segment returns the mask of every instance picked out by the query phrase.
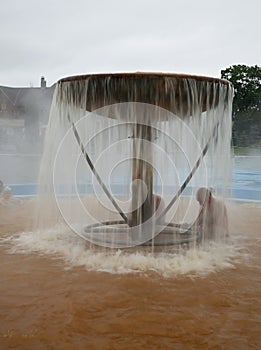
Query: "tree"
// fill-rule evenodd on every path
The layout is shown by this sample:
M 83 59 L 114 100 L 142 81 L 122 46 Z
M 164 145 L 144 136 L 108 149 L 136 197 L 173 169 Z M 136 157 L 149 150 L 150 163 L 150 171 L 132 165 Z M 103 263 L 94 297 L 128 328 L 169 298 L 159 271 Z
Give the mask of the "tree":
M 229 80 L 233 84 L 235 92 L 233 103 L 233 128 L 232 132 L 233 142 L 235 146 L 248 146 L 261 145 L 261 67 L 256 66 L 234 65 L 221 71 L 221 78 Z

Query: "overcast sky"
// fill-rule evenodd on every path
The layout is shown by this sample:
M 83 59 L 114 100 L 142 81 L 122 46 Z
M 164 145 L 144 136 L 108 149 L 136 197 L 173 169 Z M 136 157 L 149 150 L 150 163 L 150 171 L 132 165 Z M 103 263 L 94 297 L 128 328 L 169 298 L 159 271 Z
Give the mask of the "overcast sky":
M 261 0 L 112 0 L 0 0 L 0 85 L 9 86 L 39 86 L 41 76 L 46 77 L 48 87 L 63 77 L 80 74 L 120 72 L 151 71 L 192 74 L 219 77 L 221 70 L 234 64 L 261 65 L 261 26 L 260 22 Z

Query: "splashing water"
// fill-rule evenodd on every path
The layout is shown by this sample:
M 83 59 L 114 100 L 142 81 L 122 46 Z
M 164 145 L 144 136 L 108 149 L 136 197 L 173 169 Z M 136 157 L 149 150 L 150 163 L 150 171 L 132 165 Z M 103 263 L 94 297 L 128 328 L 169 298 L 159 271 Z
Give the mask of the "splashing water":
M 10 252 L 24 254 L 33 252 L 51 256 L 55 256 L 65 261 L 67 268 L 81 266 L 90 271 L 101 271 L 116 274 L 141 273 L 148 273 L 153 272 L 166 277 L 174 277 L 178 275 L 196 276 L 200 276 L 223 269 L 234 268 L 237 258 L 240 254 L 240 248 L 230 244 L 225 244 L 212 242 L 205 246 L 197 249 L 180 249 L 175 252 L 166 252 L 162 251 L 156 254 L 149 252 L 139 251 L 133 252 L 118 250 L 103 251 L 88 247 L 84 244 L 82 239 L 69 229 L 67 225 L 60 224 L 48 229 L 26 232 L 6 238 L 4 243 L 11 243 Z
M 37 231 L 36 242 L 41 240 L 41 233 L 58 224 L 66 222 L 70 230 L 91 243 L 87 247 L 81 238 L 74 254 L 93 254 L 96 245 L 115 248 L 136 247 L 149 241 L 152 255 L 149 265 L 157 264 L 157 259 L 152 256 L 160 233 L 176 224 L 190 226 L 198 216 L 198 207 L 194 198 L 198 187 L 211 187 L 221 196 L 225 198 L 227 186 L 230 180 L 232 163 L 230 151 L 231 135 L 231 110 L 233 90 L 229 83 L 218 79 L 168 74 L 137 73 L 129 74 L 94 75 L 67 78 L 59 81 L 55 89 L 39 178 L 40 188 L 35 223 Z M 170 244 L 160 249 L 161 254 L 168 253 L 174 240 L 172 233 L 167 239 Z M 187 254 L 195 254 L 194 264 L 201 253 L 194 251 Z M 157 195 L 164 206 L 154 204 Z M 115 251 L 105 253 L 115 259 Z M 156 221 L 163 217 L 163 226 Z M 196 240 L 191 246 L 196 250 Z M 123 259 L 123 251 L 117 258 Z M 108 257 L 106 264 L 110 264 Z

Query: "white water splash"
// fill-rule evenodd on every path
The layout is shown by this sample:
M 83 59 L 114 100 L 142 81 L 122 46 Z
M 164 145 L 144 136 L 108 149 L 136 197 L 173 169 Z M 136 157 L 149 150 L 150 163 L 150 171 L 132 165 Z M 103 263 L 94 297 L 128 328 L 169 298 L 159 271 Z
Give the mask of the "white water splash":
M 86 246 L 84 241 L 64 225 L 60 225 L 50 229 L 28 232 L 24 232 L 17 235 L 10 236 L 2 241 L 10 246 L 9 253 L 21 253 L 28 254 L 35 253 L 63 259 L 65 263 L 65 268 L 70 268 L 80 266 L 89 271 L 101 271 L 115 274 L 138 273 L 145 273 L 154 272 L 165 277 L 171 277 L 180 275 L 195 276 L 201 276 L 224 269 L 233 268 L 237 261 L 239 255 L 239 251 L 233 244 L 222 244 L 212 243 L 207 246 L 195 249 L 185 250 L 181 253 L 154 253 L 138 252 L 132 253 L 125 251 L 118 250 L 104 251 L 97 251 Z

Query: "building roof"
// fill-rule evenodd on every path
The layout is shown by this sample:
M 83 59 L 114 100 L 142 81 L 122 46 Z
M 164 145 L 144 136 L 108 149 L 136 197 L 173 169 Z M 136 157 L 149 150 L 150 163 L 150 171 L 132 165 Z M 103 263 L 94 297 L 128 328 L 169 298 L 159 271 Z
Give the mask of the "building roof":
M 0 114 L 0 118 L 7 117 L 13 118 L 14 114 L 17 119 L 17 117 L 26 118 L 26 116 L 41 114 L 49 114 L 54 89 L 55 85 L 43 88 L 39 87 L 34 88 L 32 87 L 11 88 L 13 87 L 0 86 L 0 111 L 5 113 Z

